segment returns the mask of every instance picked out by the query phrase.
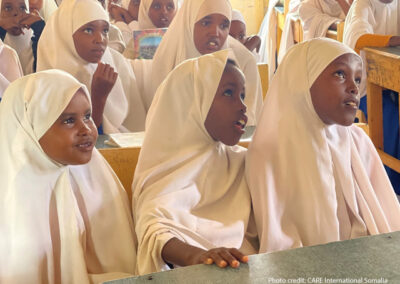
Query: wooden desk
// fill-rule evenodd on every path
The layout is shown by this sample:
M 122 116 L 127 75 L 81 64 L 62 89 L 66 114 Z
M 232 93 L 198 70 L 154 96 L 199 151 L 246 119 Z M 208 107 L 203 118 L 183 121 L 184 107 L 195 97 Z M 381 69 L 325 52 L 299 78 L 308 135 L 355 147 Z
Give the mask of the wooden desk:
M 368 116 L 368 120 L 370 137 L 376 147 L 381 158 L 384 164 L 396 171 L 400 173 L 400 161 L 392 156 L 389 155 L 383 151 L 383 126 L 382 103 L 382 92 L 383 88 L 390 89 L 400 93 L 400 48 L 364 48 L 367 64 L 367 74 Z
M 400 283 L 400 232 L 374 236 L 310 247 L 302 248 L 279 252 L 251 256 L 248 264 L 242 264 L 239 269 L 221 269 L 213 265 L 198 265 L 176 269 L 170 271 L 106 282 L 112 284 L 167 283 L 188 283 L 192 284 L 203 283 L 324 283 L 362 283 Z

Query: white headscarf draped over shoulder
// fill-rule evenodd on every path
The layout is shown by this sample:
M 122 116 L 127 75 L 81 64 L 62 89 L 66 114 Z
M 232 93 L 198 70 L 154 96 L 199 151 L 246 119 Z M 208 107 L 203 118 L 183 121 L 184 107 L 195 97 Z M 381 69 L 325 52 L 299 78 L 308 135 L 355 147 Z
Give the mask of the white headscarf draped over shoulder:
M 92 21 L 101 20 L 108 22 L 108 15 L 99 2 L 92 0 L 64 0 L 60 6 L 52 16 L 46 25 L 41 36 L 38 47 L 38 59 L 37 70 L 43 70 L 55 68 L 67 71 L 85 85 L 90 91 L 91 87 L 92 77 L 97 67 L 98 63 L 90 63 L 81 58 L 76 51 L 73 38 L 73 34 L 82 26 Z M 136 79 L 131 66 L 127 60 L 119 53 L 111 48 L 107 47 L 101 61 L 111 65 L 118 74 L 118 78 L 108 97 L 104 110 L 103 119 L 103 128 L 105 133 L 110 133 L 132 131 L 144 131 L 145 112 L 143 103 L 136 85 Z M 125 120 L 128 114 L 135 116 L 134 119 Z
M 166 242 L 174 237 L 194 246 L 206 249 L 223 246 L 228 247 L 243 248 L 243 253 L 254 253 L 255 249 L 251 249 L 249 243 L 244 240 L 251 208 L 250 197 L 244 177 L 244 161 L 245 149 L 239 146 L 228 146 L 213 140 L 206 130 L 204 124 L 221 78 L 228 56 L 228 49 L 186 61 L 173 70 L 157 91 L 146 122 L 146 134 L 133 181 L 133 208 L 138 240 L 138 256 L 141 261 L 136 263 L 140 274 L 169 269 L 161 256 L 162 249 Z
M 4 39 L 4 43 L 12 48 L 17 52 L 22 69 L 25 75 L 29 74 L 33 72 L 33 65 L 34 59 L 32 49 L 32 43 L 31 39 L 34 35 L 32 29 L 23 29 L 24 34 L 18 36 L 14 36 L 8 33 L 7 32 Z M 26 12 L 29 13 L 29 4 L 28 0 L 24 0 L 26 7 Z M 2 0 L 0 0 L 0 8 L 1 10 Z
M 350 8 L 345 21 L 344 34 L 343 42 L 354 49 L 358 39 L 365 34 L 396 35 L 400 35 L 400 17 L 398 0 L 395 0 L 391 3 L 387 4 L 383 3 L 378 0 L 355 0 Z
M 301 2 L 299 8 L 299 16 L 302 22 L 303 28 L 303 34 L 304 40 L 320 37 L 325 37 L 326 33 L 331 25 L 334 23 L 345 19 L 345 15 L 341 8 L 339 4 L 336 0 L 306 0 Z
M 17 53 L 11 48 L 3 43 L 0 38 L 0 63 L 1 61 L 0 68 L 0 98 L 7 87 L 9 83 L 23 76 L 23 72 L 19 60 Z
M 61 165 L 47 156 L 39 144 L 39 140 L 55 122 L 79 89 L 83 90 L 90 103 L 90 97 L 85 86 L 68 74 L 59 70 L 48 70 L 23 77 L 11 83 L 4 95 L 0 107 L 0 176 L 2 183 L 0 191 L 0 229 L 1 233 L 0 252 L 0 283 L 91 283 L 132 273 L 136 261 L 134 232 L 129 205 L 125 192 L 114 173 L 95 148 L 91 160 L 88 164 L 76 166 Z
M 139 30 L 148 29 L 153 29 L 157 27 L 153 24 L 153 23 L 148 14 L 151 6 L 153 2 L 153 0 L 141 0 L 139 8 L 138 19 Z M 175 9 L 178 10 L 178 0 L 173 0 L 173 1 L 175 5 Z
M 258 126 L 249 149 L 246 161 L 246 177 L 250 188 L 257 227 L 260 238 L 260 252 L 268 252 L 355 238 L 361 236 L 390 232 L 400 230 L 400 207 L 380 159 L 368 136 L 359 128 L 355 126 L 325 125 L 314 110 L 311 98 L 310 87 L 329 64 L 341 55 L 355 52 L 343 44 L 333 40 L 320 38 L 300 43 L 290 49 L 279 67 L 272 81 Z
M 220 14 L 231 20 L 232 9 L 229 0 L 185 0 L 182 6 L 178 11 L 175 17 L 163 38 L 154 56 L 152 67 L 152 89 L 150 97 L 153 97 L 157 88 L 167 76 L 169 72 L 184 60 L 201 56 L 194 43 L 194 24 L 204 17 L 211 14 Z M 234 53 L 236 61 L 246 77 L 246 97 L 245 101 L 249 118 L 248 125 L 255 125 L 257 117 L 261 109 L 262 101 L 262 91 L 261 84 L 255 59 L 250 51 L 238 41 L 229 36 L 228 37 L 221 49 L 231 47 Z

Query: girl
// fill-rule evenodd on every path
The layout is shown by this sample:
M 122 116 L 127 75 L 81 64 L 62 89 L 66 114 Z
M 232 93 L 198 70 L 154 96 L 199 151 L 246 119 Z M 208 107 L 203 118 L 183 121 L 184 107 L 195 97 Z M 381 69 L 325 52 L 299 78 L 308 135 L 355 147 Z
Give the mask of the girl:
M 260 253 L 319 244 L 400 230 L 400 207 L 375 148 L 366 134 L 356 126 L 352 126 L 359 102 L 358 88 L 361 80 L 362 66 L 361 58 L 350 48 L 334 40 L 320 38 L 301 43 L 289 50 L 273 79 L 267 95 L 267 100 L 258 126 L 249 149 L 246 161 L 246 176 L 251 192 L 257 227 L 260 238 Z
M 343 42 L 355 50 L 363 56 L 361 49 L 366 46 L 375 47 L 396 46 L 400 46 L 400 27 L 399 6 L 398 1 L 374 0 L 358 0 L 353 3 L 345 22 Z M 384 150 L 391 155 L 400 158 L 399 119 L 399 109 L 398 94 L 394 94 L 389 90 L 383 92 L 383 98 L 384 146 Z M 400 194 L 400 174 L 388 168 L 387 169 L 388 175 L 397 194 Z M 367 96 L 361 99 L 360 108 L 367 116 Z M 364 82 L 361 87 L 361 96 L 366 95 L 366 70 L 364 70 L 363 78 Z
M 29 0 L 29 11 L 34 12 L 34 11 L 39 15 L 47 22 L 49 19 L 52 13 L 56 10 L 58 6 L 54 0 Z
M 113 22 L 122 32 L 125 44 L 126 46 L 132 38 L 132 31 L 138 29 L 138 13 L 141 0 L 122 0 L 121 6 L 110 1 L 109 8 L 110 15 L 113 20 Z
M 231 63 L 227 63 L 228 50 L 218 52 L 187 61 L 171 72 L 158 90 L 149 112 L 146 134 L 135 173 L 133 184 L 133 207 L 138 239 L 138 256 L 141 260 L 137 265 L 137 273 L 142 274 L 168 269 L 172 266 L 183 266 L 201 263 L 209 264 L 214 263 L 221 267 L 231 266 L 238 267 L 240 262 L 247 262 L 246 255 L 255 253 L 257 239 L 255 234 L 248 231 L 251 213 L 250 197 L 244 176 L 244 158 L 245 150 L 237 145 L 246 123 L 246 107 L 243 102 L 244 96 L 244 76 L 238 67 Z
M 90 96 L 85 86 L 67 73 L 57 70 L 49 70 L 24 77 L 13 82 L 5 93 L 0 108 L 0 174 L 2 181 L 0 200 L 0 230 L 2 235 L 0 245 L 0 283 L 97 283 L 132 273 L 135 265 L 135 243 L 132 220 L 126 193 L 115 175 L 103 158 L 94 148 L 97 136 L 97 132 L 91 117 Z
M 38 70 L 55 68 L 67 71 L 84 84 L 91 92 L 93 108 L 93 117 L 97 127 L 101 125 L 105 133 L 111 133 L 131 131 L 144 131 L 145 112 L 142 101 L 136 85 L 136 79 L 130 64 L 120 53 L 107 47 L 108 41 L 107 34 L 109 25 L 107 13 L 97 1 L 87 0 L 64 0 L 62 4 L 52 16 L 45 29 L 39 45 L 38 60 Z
M 175 16 L 177 9 L 177 0 L 142 0 L 140 3 L 138 19 L 138 28 L 135 30 L 140 30 L 162 28 L 167 28 Z M 123 55 L 128 58 L 134 59 L 134 44 L 132 36 L 133 31 L 131 28 L 130 39 L 128 45 Z
M 340 22 L 344 20 L 351 5 L 352 1 L 349 3 L 345 0 L 306 0 L 301 2 L 299 8 L 299 16 L 302 22 L 303 30 L 303 39 L 306 40 L 313 38 L 320 37 L 324 37 L 329 29 L 337 30 L 337 22 Z
M 0 39 L 16 51 L 18 55 L 25 75 L 36 71 L 37 45 L 45 24 L 41 17 L 34 13 L 29 13 L 29 7 L 28 0 L 0 0 L 0 5 L 1 9 L 0 14 Z
M 0 40 L 0 101 L 2 96 L 9 83 L 23 76 L 22 70 L 17 53 L 13 49 L 6 45 Z
M 203 54 L 211 53 L 228 47 L 232 48 L 239 66 L 243 71 L 246 78 L 247 94 L 245 103 L 248 107 L 249 125 L 255 125 L 262 103 L 262 90 L 256 62 L 251 53 L 239 42 L 231 37 L 228 37 L 232 10 L 229 0 L 185 0 L 163 38 L 154 56 L 152 67 L 152 78 L 149 97 L 153 97 L 157 88 L 166 77 L 170 71 L 183 61 L 187 59 L 197 57 Z

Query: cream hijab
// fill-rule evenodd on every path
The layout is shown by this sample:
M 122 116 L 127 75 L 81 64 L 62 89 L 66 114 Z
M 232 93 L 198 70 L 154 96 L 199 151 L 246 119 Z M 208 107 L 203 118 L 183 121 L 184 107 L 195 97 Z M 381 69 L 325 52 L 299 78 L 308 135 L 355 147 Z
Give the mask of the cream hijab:
M 337 57 L 354 51 L 337 41 L 321 38 L 301 43 L 290 49 L 279 67 L 271 83 L 259 124 L 249 149 L 246 161 L 246 176 L 251 192 L 257 227 L 260 238 L 260 252 L 267 252 L 320 244 L 370 235 L 400 230 L 400 207 L 380 159 L 368 136 L 357 126 L 346 127 L 335 125 L 328 126 L 321 121 L 313 106 L 309 89 L 320 74 Z
M 302 22 L 303 30 L 303 39 L 306 40 L 318 37 L 325 37 L 326 33 L 331 25 L 334 23 L 345 19 L 345 15 L 340 6 L 336 0 L 305 0 L 300 4 L 299 9 L 299 15 Z
M 17 53 L 13 49 L 6 45 L 0 40 L 0 97 L 1 97 L 9 83 L 23 76 L 22 68 L 21 67 Z
M 141 274 L 168 269 L 167 264 L 161 259 L 161 252 L 164 245 L 169 239 L 175 237 L 191 245 L 206 249 L 222 246 L 239 248 L 243 247 L 244 253 L 255 253 L 244 238 L 247 228 L 251 208 L 250 197 L 244 176 L 244 161 L 245 149 L 238 146 L 231 147 L 213 140 L 204 127 L 204 123 L 214 97 L 228 57 L 228 49 L 208 55 L 186 61 L 173 70 L 159 88 L 149 112 L 146 124 L 146 134 L 133 181 L 133 208 L 138 240 L 138 256 L 141 261 L 137 263 L 137 272 Z
M 43 18 L 45 21 L 46 22 L 48 21 L 53 12 L 57 10 L 58 7 L 57 6 L 56 2 L 53 0 L 43 0 L 43 5 L 39 12 L 39 13 Z
M 45 154 L 38 141 L 47 131 L 67 106 L 77 90 L 82 89 L 90 100 L 86 87 L 67 73 L 57 70 L 50 70 L 26 76 L 13 82 L 6 91 L 0 104 L 0 175 L 2 182 L 0 198 L 0 229 L 1 233 L 0 252 L 0 283 L 80 283 L 99 282 L 111 278 L 133 273 L 136 259 L 134 234 L 130 210 L 126 194 L 116 176 L 97 150 L 93 150 L 93 155 L 89 164 L 77 166 L 64 166 L 52 160 Z
M 54 13 L 44 29 L 39 42 L 38 51 L 38 59 L 37 70 L 43 70 L 57 68 L 68 72 L 84 84 L 90 91 L 92 78 L 98 64 L 89 63 L 80 57 L 76 51 L 73 39 L 74 32 L 86 23 L 96 20 L 103 20 L 108 22 L 108 17 L 107 13 L 97 1 L 91 0 L 64 0 L 56 12 Z M 103 129 L 106 134 L 110 133 L 132 131 L 144 131 L 145 112 L 136 83 L 136 79 L 131 66 L 127 60 L 120 54 L 111 48 L 107 48 L 101 60 L 104 63 L 110 64 L 118 74 L 118 79 L 109 95 L 104 109 L 103 120 Z M 129 120 L 125 120 L 129 114 L 131 116 Z
M 153 1 L 154 0 L 141 0 L 139 8 L 138 19 L 139 28 L 140 30 L 147 29 L 153 29 L 157 28 L 153 23 L 148 14 Z M 178 9 L 178 5 L 177 0 L 174 0 L 175 7 L 176 11 Z
M 182 6 L 178 11 L 175 17 L 163 38 L 154 56 L 152 70 L 152 90 L 149 96 L 153 97 L 157 88 L 170 72 L 179 64 L 184 60 L 201 56 L 194 43 L 194 34 L 193 34 L 195 23 L 204 17 L 210 14 L 216 13 L 224 15 L 230 20 L 232 11 L 229 0 L 185 0 Z M 245 101 L 249 118 L 248 125 L 255 125 L 262 105 L 262 91 L 261 84 L 255 59 L 250 51 L 238 41 L 229 36 L 221 49 L 229 47 L 233 49 L 237 63 L 244 73 L 246 78 L 246 91 L 247 95 Z
M 8 33 L 4 39 L 4 43 L 12 48 L 17 52 L 22 68 L 23 72 L 25 75 L 29 74 L 33 72 L 33 65 L 34 59 L 32 49 L 32 43 L 31 39 L 34 35 L 32 29 L 23 29 L 24 33 L 18 36 L 14 36 Z M 29 4 L 28 0 L 24 0 L 27 9 L 27 13 L 29 13 Z M 0 9 L 2 4 L 2 0 L 0 0 Z

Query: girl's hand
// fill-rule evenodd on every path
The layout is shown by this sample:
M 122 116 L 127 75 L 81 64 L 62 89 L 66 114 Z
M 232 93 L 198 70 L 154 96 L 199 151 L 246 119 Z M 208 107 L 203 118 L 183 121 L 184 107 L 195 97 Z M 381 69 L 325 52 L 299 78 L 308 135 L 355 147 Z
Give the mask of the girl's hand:
M 23 33 L 22 32 L 22 30 L 18 21 L 18 18 L 16 17 L 10 16 L 12 17 L 0 17 L 0 27 L 1 27 L 8 32 L 6 33 L 10 33 L 14 34 L 14 31 L 19 30 L 19 34 Z M 13 29 L 13 33 L 12 31 Z
M 259 51 L 261 44 L 261 38 L 259 36 L 255 35 L 254 35 L 246 38 L 246 40 L 244 44 L 250 51 L 253 51 L 255 48 L 257 52 Z
M 118 73 L 113 71 L 115 70 L 108 64 L 106 64 L 99 62 L 96 70 L 93 75 L 91 86 L 91 92 L 93 100 L 102 99 L 106 99 L 113 87 L 118 77 Z
M 30 14 L 24 13 L 22 14 L 19 19 L 19 23 L 21 27 L 21 28 L 25 28 L 29 29 L 31 26 L 33 24 L 39 21 L 44 20 L 35 12 L 33 13 L 28 13 Z
M 240 262 L 244 263 L 248 263 L 248 256 L 243 255 L 240 251 L 234 248 L 227 248 L 222 247 L 218 248 L 212 249 L 206 251 L 201 252 L 193 256 L 193 264 L 210 264 L 214 263 L 221 268 L 225 268 L 229 265 L 233 268 L 237 268 L 240 266 Z
M 133 17 L 130 15 L 128 11 L 120 6 L 113 3 L 110 3 L 109 6 L 109 11 L 110 15 L 114 20 L 118 22 L 119 21 L 124 22 L 127 24 L 128 24 L 133 21 Z

